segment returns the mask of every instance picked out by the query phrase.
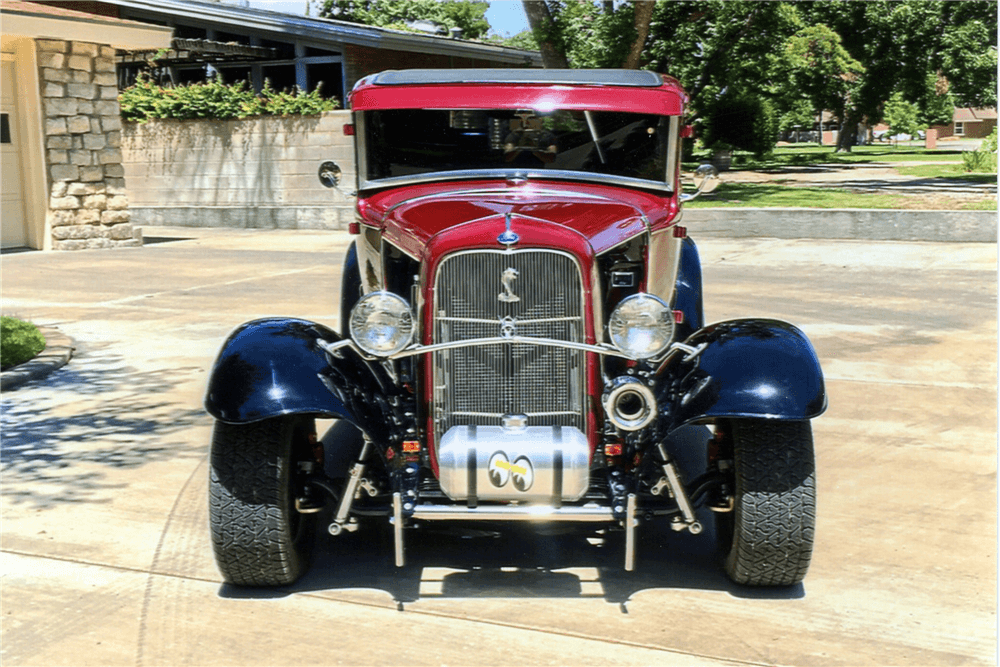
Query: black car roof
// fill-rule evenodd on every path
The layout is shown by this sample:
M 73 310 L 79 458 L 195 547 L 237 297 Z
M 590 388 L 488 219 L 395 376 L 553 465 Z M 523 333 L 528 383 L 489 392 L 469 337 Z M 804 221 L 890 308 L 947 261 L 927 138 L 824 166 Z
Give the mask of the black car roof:
M 532 84 L 599 85 L 635 87 L 656 87 L 664 85 L 660 74 L 646 70 L 588 69 L 499 69 L 433 69 L 391 70 L 380 73 L 371 78 L 370 82 L 377 85 L 409 85 L 483 83 L 512 84 Z

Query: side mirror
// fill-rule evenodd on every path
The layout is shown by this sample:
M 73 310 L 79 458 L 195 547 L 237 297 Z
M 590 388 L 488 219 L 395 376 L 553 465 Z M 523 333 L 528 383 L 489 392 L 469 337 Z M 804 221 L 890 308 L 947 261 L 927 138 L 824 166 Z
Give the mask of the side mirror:
M 322 185 L 328 188 L 337 188 L 342 177 L 342 170 L 337 164 L 331 161 L 325 161 L 320 166 L 318 172 L 319 179 Z
M 718 171 L 712 164 L 702 164 L 694 171 L 694 182 L 696 189 L 695 193 L 691 194 L 682 194 L 680 197 L 681 202 L 686 202 L 694 199 L 704 193 L 709 193 L 715 190 L 719 184 Z

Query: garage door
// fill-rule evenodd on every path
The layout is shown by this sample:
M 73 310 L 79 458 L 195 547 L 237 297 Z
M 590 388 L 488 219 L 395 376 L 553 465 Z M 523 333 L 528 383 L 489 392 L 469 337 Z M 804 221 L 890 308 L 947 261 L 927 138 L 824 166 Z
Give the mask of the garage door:
M 3 248 L 16 247 L 27 245 L 25 210 L 20 144 L 15 102 L 14 65 L 9 61 L 2 61 L 0 73 L 0 141 L 0 220 Z

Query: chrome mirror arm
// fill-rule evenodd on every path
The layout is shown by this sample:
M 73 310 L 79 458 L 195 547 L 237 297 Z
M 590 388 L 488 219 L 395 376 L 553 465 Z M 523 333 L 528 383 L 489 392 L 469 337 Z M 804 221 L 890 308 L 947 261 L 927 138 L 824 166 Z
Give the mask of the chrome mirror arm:
M 702 194 L 706 194 L 715 190 L 719 183 L 718 171 L 713 165 L 705 163 L 699 166 L 695 171 L 695 177 L 696 191 L 692 194 L 680 194 L 680 202 L 685 203 L 693 200 Z

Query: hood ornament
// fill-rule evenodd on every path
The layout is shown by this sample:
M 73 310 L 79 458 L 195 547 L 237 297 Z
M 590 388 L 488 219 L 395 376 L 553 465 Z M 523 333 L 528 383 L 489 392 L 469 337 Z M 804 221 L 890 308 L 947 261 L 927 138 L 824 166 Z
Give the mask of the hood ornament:
M 505 225 L 507 229 L 497 237 L 499 243 L 508 247 L 519 242 L 519 235 L 512 231 L 511 226 L 511 213 L 507 212 L 505 216 Z
M 519 273 L 515 268 L 507 268 L 502 272 L 501 280 L 504 291 L 498 295 L 498 300 L 505 303 L 513 303 L 521 300 L 513 291 L 513 281 L 518 277 Z

